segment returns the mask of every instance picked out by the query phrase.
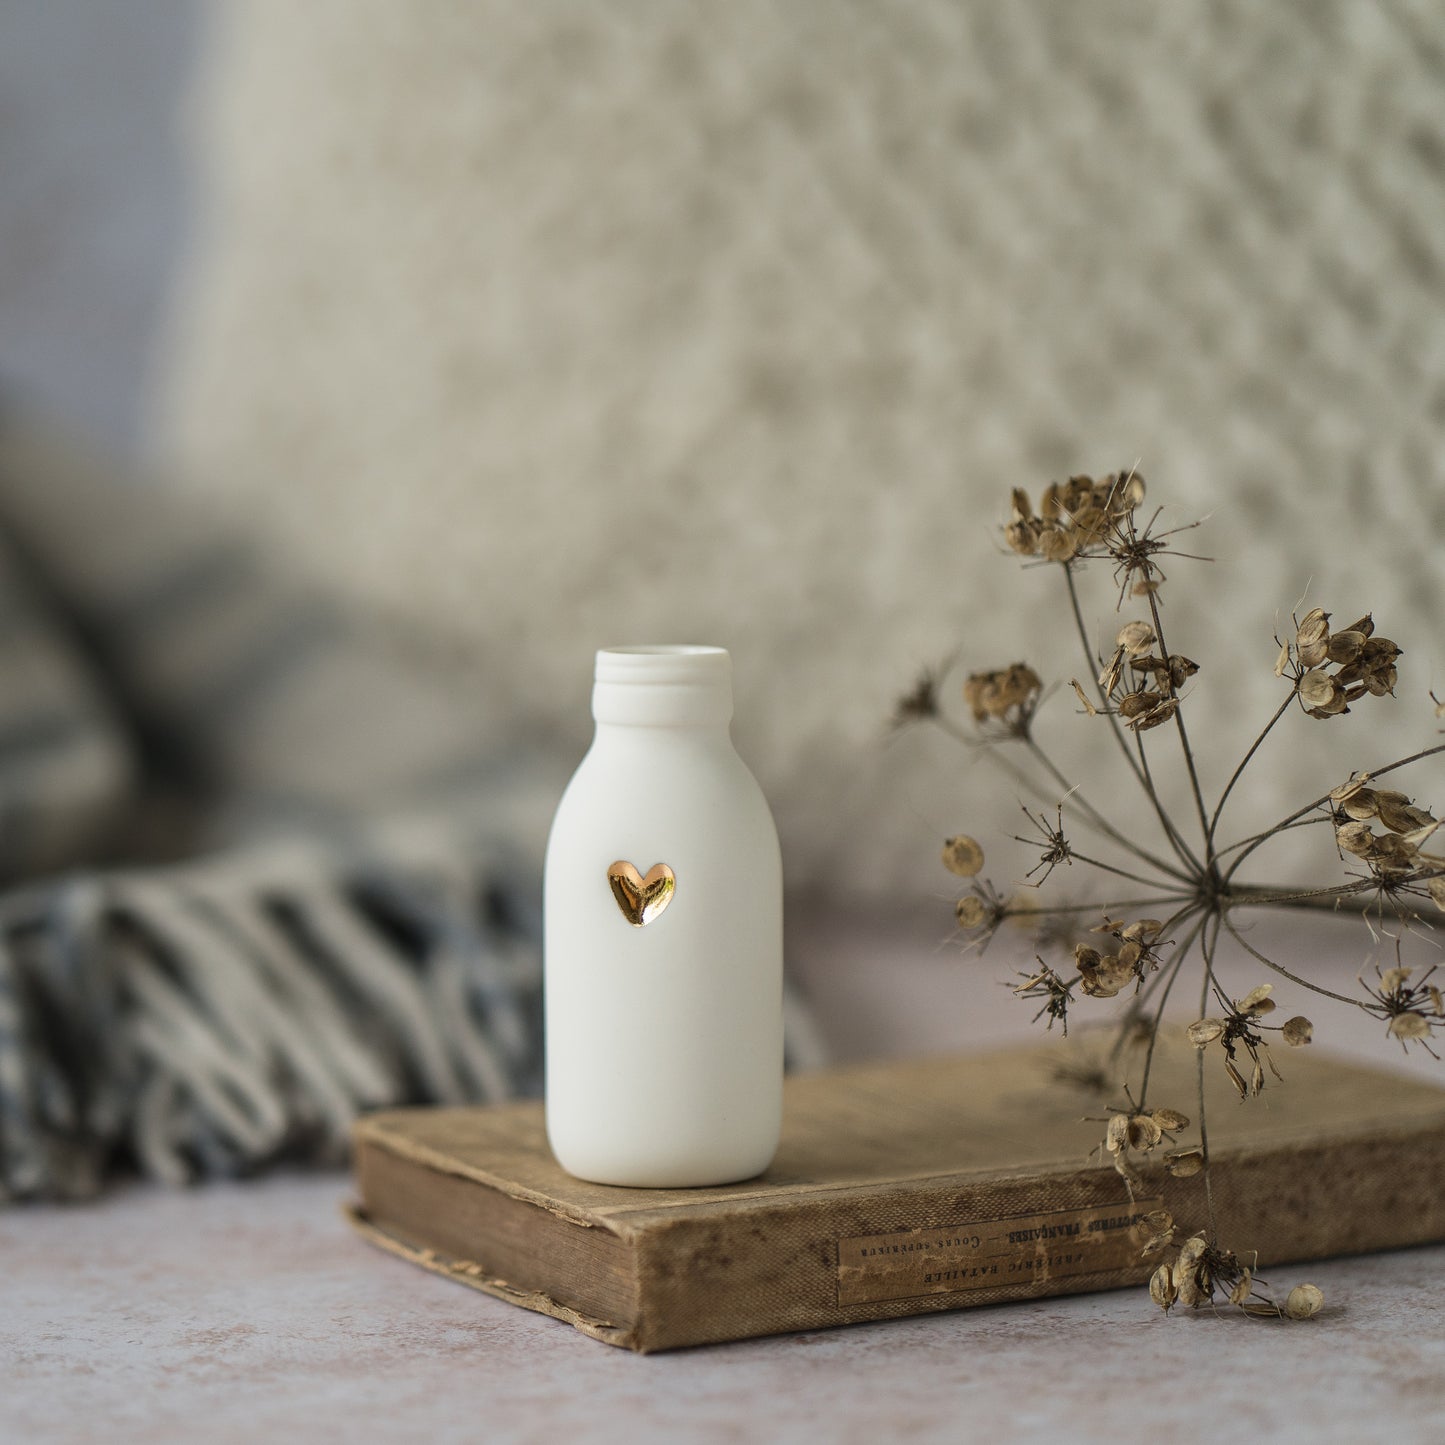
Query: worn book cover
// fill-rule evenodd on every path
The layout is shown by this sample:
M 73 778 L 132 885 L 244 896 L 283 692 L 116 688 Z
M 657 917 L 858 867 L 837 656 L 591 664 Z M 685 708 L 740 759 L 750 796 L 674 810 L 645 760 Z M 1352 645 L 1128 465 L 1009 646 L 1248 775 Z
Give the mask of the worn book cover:
M 632 1189 L 583 1183 L 564 1173 L 547 1148 L 541 1104 L 394 1110 L 370 1116 L 356 1126 L 357 1226 L 379 1245 L 465 1284 L 569 1322 L 600 1341 L 646 1351 L 1144 1282 L 1154 1262 L 1140 1259 L 1140 1215 L 1163 1206 L 1189 1231 L 1204 1225 L 1203 1181 L 1151 1171 L 1134 1197 L 1095 1144 L 1104 1137 L 1105 1099 L 1088 1087 L 1088 1044 L 1050 1042 L 1000 1053 L 852 1067 L 789 1079 L 782 1145 L 769 1172 L 743 1184 L 701 1189 Z M 1445 1087 L 1293 1049 L 1280 1061 L 1286 1079 L 1243 1105 L 1214 1058 L 1206 1059 L 1213 1189 L 1222 1243 L 1243 1255 L 1258 1252 L 1258 1274 L 1293 1261 L 1445 1239 Z M 1195 1114 L 1196 1053 L 1160 1045 L 1149 1101 Z

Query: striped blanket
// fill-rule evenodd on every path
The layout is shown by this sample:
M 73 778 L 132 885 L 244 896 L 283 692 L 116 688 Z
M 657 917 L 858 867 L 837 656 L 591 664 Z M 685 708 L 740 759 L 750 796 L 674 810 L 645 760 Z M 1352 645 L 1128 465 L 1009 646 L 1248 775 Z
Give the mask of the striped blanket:
M 438 657 L 361 627 L 267 566 L 226 528 L 150 484 L 124 481 L 11 418 L 0 418 L 0 1198 L 87 1196 L 125 1167 L 170 1182 L 250 1172 L 283 1158 L 340 1162 L 358 1111 L 403 1102 L 490 1100 L 540 1087 L 540 841 L 569 764 L 561 750 L 507 716 L 505 688 L 492 700 L 455 696 Z M 817 1052 L 799 1008 L 790 1002 L 792 1058 Z

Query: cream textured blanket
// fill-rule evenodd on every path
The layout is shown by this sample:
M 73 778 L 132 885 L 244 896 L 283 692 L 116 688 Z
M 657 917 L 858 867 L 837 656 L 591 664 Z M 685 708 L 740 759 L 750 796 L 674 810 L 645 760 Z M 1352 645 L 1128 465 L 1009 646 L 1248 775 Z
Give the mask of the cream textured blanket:
M 687 640 L 726 643 L 738 660 L 739 744 L 776 804 L 793 882 L 875 892 L 935 888 L 937 839 L 962 825 L 985 836 L 1015 815 L 1015 799 L 939 743 L 884 744 L 884 718 L 917 667 L 954 648 L 980 669 L 1026 657 L 1049 680 L 1081 670 L 1051 578 L 999 555 L 1009 488 L 1139 461 L 1175 521 L 1211 513 L 1193 548 L 1219 560 L 1197 565 L 1171 643 L 1204 665 L 1193 687 L 1207 783 L 1216 787 L 1272 705 L 1273 628 L 1303 596 L 1349 618 L 1370 610 L 1400 646 L 1410 727 L 1395 740 L 1383 709 L 1272 751 L 1237 804 L 1267 816 L 1321 775 L 1410 749 L 1429 685 L 1445 683 L 1437 640 L 1445 511 L 1445 46 L 1429 3 L 957 3 L 953 0 L 538 3 L 235 0 L 225 5 L 196 97 L 205 206 L 157 406 L 158 442 L 367 606 L 450 634 L 460 666 L 502 665 L 519 705 L 583 735 L 590 649 L 612 641 Z M 1117 628 L 1105 578 L 1090 613 L 1104 639 Z M 1070 764 L 1090 773 L 1108 754 L 1102 741 Z M 1044 722 L 1068 736 L 1067 690 Z

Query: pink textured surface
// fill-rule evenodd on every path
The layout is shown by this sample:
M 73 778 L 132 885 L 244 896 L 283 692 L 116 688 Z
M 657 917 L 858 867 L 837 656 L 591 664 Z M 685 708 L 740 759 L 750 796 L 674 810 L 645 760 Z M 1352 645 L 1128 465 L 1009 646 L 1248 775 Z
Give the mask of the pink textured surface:
M 1241 1429 L 1254 1439 L 1440 1441 L 1445 1410 L 1445 1335 L 1438 1310 L 1445 1246 L 1287 1269 L 1275 1285 L 1312 1279 L 1327 1293 L 1328 1309 L 1312 1323 L 1283 1327 L 1231 1316 L 1161 1317 L 1137 1291 L 1022 1304 L 642 1358 L 595 1343 L 562 1325 L 451 1285 L 370 1249 L 352 1235 L 337 1212 L 349 1189 L 340 1176 L 292 1177 L 178 1193 L 134 1187 L 88 1208 L 15 1210 L 0 1216 L 0 1440 L 8 1442 L 257 1441 L 550 1441 L 565 1433 L 592 1442 L 672 1441 L 870 1442 L 893 1439 L 1061 1441 L 1194 1439 L 1215 1428 Z M 1009 972 L 1004 952 L 964 962 L 926 937 L 900 949 L 897 930 L 842 921 L 802 957 L 844 1053 L 871 1039 L 879 1053 L 998 1040 L 1020 1027 L 1021 1004 L 986 983 Z M 1384 1063 L 1393 1057 L 1375 1031 L 1340 1033 L 1342 1009 L 1317 1015 L 1318 1030 Z M 1340 955 L 1337 986 L 1357 967 Z

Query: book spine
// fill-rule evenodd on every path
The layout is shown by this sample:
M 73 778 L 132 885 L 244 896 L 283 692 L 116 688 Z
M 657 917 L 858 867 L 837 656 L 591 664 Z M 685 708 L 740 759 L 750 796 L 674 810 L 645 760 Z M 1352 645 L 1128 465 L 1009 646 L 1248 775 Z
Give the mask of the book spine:
M 840 1191 L 815 1201 L 742 1207 L 730 1218 L 671 1216 L 639 1231 L 636 1242 L 638 1318 L 625 1344 L 646 1351 L 1143 1283 L 1159 1260 L 1141 1257 L 1143 1213 L 1166 1208 L 1184 1237 L 1207 1226 L 1202 1180 L 1161 1177 L 1131 1194 L 1112 1169 L 1087 1169 L 1071 1174 L 975 1184 L 943 1183 L 890 1188 L 885 1192 Z M 1220 1243 L 1260 1269 L 1337 1254 L 1404 1246 L 1445 1238 L 1445 1139 L 1431 1131 L 1378 1131 L 1366 1137 L 1237 1151 L 1214 1159 L 1212 1183 Z

